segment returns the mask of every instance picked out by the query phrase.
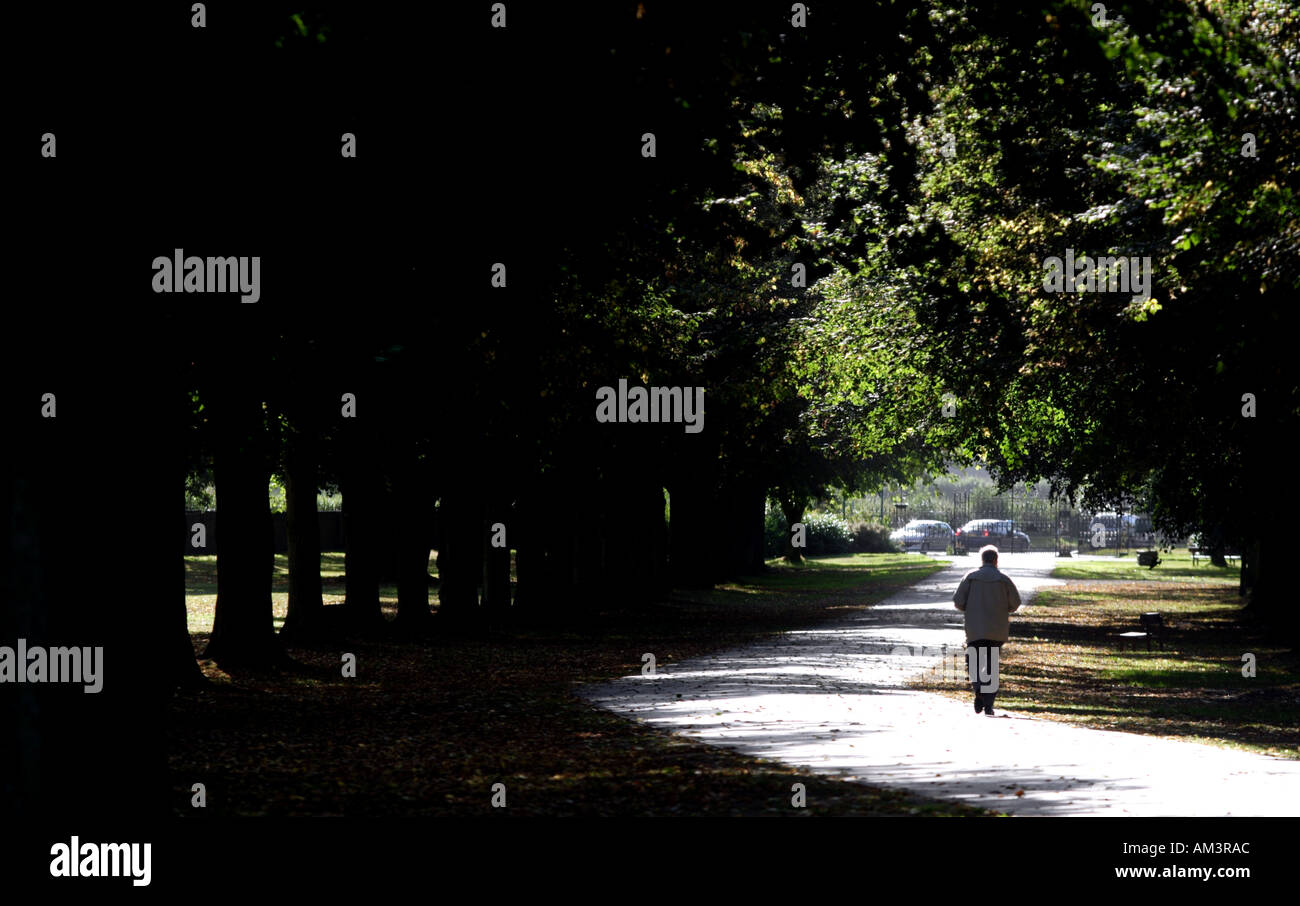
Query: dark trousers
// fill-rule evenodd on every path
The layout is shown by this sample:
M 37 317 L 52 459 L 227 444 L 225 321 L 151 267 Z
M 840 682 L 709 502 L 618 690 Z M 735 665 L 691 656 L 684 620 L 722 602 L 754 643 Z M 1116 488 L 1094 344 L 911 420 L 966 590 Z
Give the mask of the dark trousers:
M 1005 643 L 995 640 L 981 639 L 967 641 L 967 664 L 968 676 L 980 676 L 979 666 L 982 662 L 989 671 L 990 683 L 998 678 L 1000 663 L 1000 647 Z M 971 682 L 972 688 L 977 702 L 982 701 L 985 708 L 992 708 L 996 692 L 981 692 L 982 682 Z M 998 657 L 995 663 L 993 651 L 997 651 Z

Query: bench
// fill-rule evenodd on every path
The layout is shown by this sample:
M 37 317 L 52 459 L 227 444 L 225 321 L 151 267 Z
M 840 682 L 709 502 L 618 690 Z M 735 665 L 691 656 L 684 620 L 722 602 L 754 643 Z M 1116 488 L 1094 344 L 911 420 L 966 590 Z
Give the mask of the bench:
M 1200 558 L 1209 558 L 1211 555 L 1211 549 L 1207 547 L 1188 547 L 1194 565 L 1198 564 Z M 1230 562 L 1240 560 L 1240 554 L 1233 552 L 1223 554 L 1226 560 Z
M 1126 643 L 1135 644 L 1140 641 L 1145 641 L 1149 652 L 1153 639 L 1163 651 L 1162 637 L 1164 628 L 1163 620 L 1160 614 L 1155 612 L 1148 612 L 1140 615 L 1139 621 L 1142 628 L 1140 631 L 1129 631 L 1118 633 L 1121 643 L 1121 647 Z

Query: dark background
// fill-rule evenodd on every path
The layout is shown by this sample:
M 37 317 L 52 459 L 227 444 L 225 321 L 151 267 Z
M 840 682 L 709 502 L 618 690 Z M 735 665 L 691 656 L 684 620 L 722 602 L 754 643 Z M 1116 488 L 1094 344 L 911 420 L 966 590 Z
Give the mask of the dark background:
M 163 711 L 171 689 L 158 659 L 162 631 L 183 587 L 173 527 L 152 517 L 170 507 L 180 520 L 184 435 L 175 409 L 186 362 L 198 351 L 220 363 L 224 382 L 256 386 L 267 377 L 249 369 L 250 351 L 288 323 L 321 332 L 348 331 L 430 302 L 392 289 L 400 280 L 409 288 L 418 252 L 427 254 L 429 160 L 420 163 L 433 89 L 414 83 L 417 30 L 393 29 L 394 9 L 364 15 L 340 5 L 329 10 L 331 53 L 271 53 L 283 5 L 209 5 L 206 29 L 191 28 L 189 3 L 108 9 L 87 5 L 47 9 L 24 7 L 8 19 L 10 87 L 18 97 L 6 125 L 7 290 L 0 339 L 3 434 L 5 512 L 17 514 L 5 537 L 0 635 L 8 644 L 104 646 L 104 691 L 88 696 L 76 685 L 6 685 L 0 691 L 0 771 L 5 778 L 0 810 L 52 816 L 165 815 Z M 241 305 L 238 296 L 151 292 L 152 259 L 180 247 L 189 255 L 261 256 L 261 300 Z M 93 573 L 86 574 L 81 544 L 112 511 L 112 542 Z M 344 161 L 338 152 L 343 131 L 358 135 L 359 158 Z M 41 158 L 39 137 L 47 131 L 57 135 L 57 158 Z M 41 394 L 57 394 L 57 418 L 40 417 Z M 122 600 L 106 589 L 130 587 Z
M 0 688 L 0 813 L 39 814 L 45 825 L 0 858 L 5 874 L 45 880 L 51 840 L 153 840 L 155 889 L 192 887 L 196 854 L 225 854 L 249 872 L 273 872 L 294 857 L 321 886 L 389 871 L 419 875 L 429 836 L 445 837 L 451 828 L 367 830 L 296 821 L 290 836 L 277 821 L 233 830 L 167 820 L 162 717 L 171 686 L 155 659 L 184 581 L 175 548 L 183 467 L 181 425 L 170 415 L 188 350 L 219 351 L 227 380 L 255 385 L 266 377 L 245 369 L 246 351 L 285 319 L 327 332 L 371 330 L 398 322 L 415 332 L 436 316 L 452 325 L 458 308 L 483 305 L 484 261 L 519 261 L 510 278 L 525 285 L 533 234 L 564 229 L 565 218 L 582 216 L 567 200 L 635 186 L 597 150 L 613 128 L 632 122 L 632 101 L 613 86 L 588 85 L 566 131 L 553 129 L 545 106 L 582 74 L 586 60 L 523 37 L 525 16 L 549 16 L 549 28 L 576 48 L 583 23 L 545 4 L 511 4 L 512 28 L 503 40 L 516 66 L 497 68 L 483 48 L 484 30 L 467 28 L 488 4 L 403 7 L 320 5 L 332 22 L 330 55 L 272 54 L 266 37 L 284 13 L 277 4 L 209 4 L 207 29 L 191 29 L 189 3 L 176 4 L 27 6 L 6 14 L 8 107 L 5 119 L 6 292 L 0 331 L 0 463 L 9 478 L 1 511 L 31 519 L 7 527 L 0 643 L 103 645 L 105 689 L 93 697 L 74 685 Z M 1051 826 L 1063 845 L 1055 856 L 1042 853 L 1036 825 L 997 826 L 1001 866 L 1024 879 L 1070 881 L 1121 863 L 1117 840 L 1226 836 L 1220 823 L 1186 822 L 1165 830 L 1069 821 Z M 262 300 L 151 292 L 151 260 L 177 248 L 196 255 L 261 255 Z M 982 825 L 974 841 L 914 824 L 889 827 L 895 850 L 886 853 L 873 830 L 838 855 L 868 891 L 867 876 L 896 870 L 922 846 L 953 854 L 988 837 Z M 105 571 L 153 577 L 111 583 L 82 570 L 81 539 L 97 516 L 84 502 L 112 476 L 118 550 L 99 560 Z M 746 868 L 814 878 L 816 860 L 767 861 L 758 847 Z M 530 845 L 517 830 L 508 839 L 474 832 L 460 844 L 486 859 L 495 848 Z M 340 159 L 339 134 L 358 134 L 359 159 Z M 39 136 L 57 133 L 58 159 L 41 159 Z M 1280 836 L 1274 822 L 1251 822 L 1256 842 Z M 40 396 L 57 393 L 58 418 L 40 418 Z M 38 607 L 18 606 L 17 584 L 37 588 Z M 148 515 L 170 506 L 177 518 L 161 523 Z M 103 596 L 111 587 L 130 587 L 127 600 Z M 668 843 L 647 853 L 677 862 Z

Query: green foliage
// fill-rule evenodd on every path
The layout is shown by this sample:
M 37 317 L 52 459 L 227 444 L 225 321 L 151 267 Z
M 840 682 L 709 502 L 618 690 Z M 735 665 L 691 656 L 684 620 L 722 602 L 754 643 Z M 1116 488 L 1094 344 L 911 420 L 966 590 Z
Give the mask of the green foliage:
M 853 549 L 854 533 L 849 524 L 839 517 L 831 514 L 817 514 L 805 517 L 807 540 L 806 554 L 814 556 L 850 553 Z
M 765 556 L 769 558 L 781 555 L 784 550 L 785 538 L 789 535 L 787 521 L 779 508 L 769 505 L 766 511 L 765 518 L 764 550 Z
M 285 512 L 287 503 L 287 498 L 284 486 L 282 480 L 277 476 L 273 474 L 270 479 L 268 496 L 270 509 L 272 513 L 281 513 Z
M 325 23 L 322 14 L 309 12 L 296 12 L 287 16 L 287 20 L 281 20 L 277 23 L 276 34 L 273 40 L 274 47 L 281 49 L 295 49 L 302 47 L 323 44 L 327 41 L 332 27 Z
M 1251 537 L 1265 522 L 1259 489 L 1287 421 L 1300 414 L 1282 313 L 1300 287 L 1300 230 L 1295 199 L 1300 12 L 1262 0 L 1199 6 L 1165 3 L 1123 7 L 1115 26 L 1099 29 L 1071 2 L 996 11 L 985 2 L 956 3 L 937 21 L 951 66 L 930 81 L 933 107 L 913 119 L 906 143 L 876 155 L 842 155 L 822 169 L 829 207 L 809 193 L 810 210 L 833 209 L 840 198 L 851 215 L 808 224 L 838 268 L 823 285 L 834 304 L 811 328 L 821 347 L 809 366 L 845 389 L 830 396 L 869 403 L 882 386 L 891 405 L 873 415 L 873 430 L 951 447 L 952 456 L 986 462 L 1001 487 L 1040 480 L 1091 508 L 1149 509 L 1160 527 L 1175 535 L 1213 523 L 1234 541 Z M 1042 261 L 1071 247 L 1080 255 L 1150 256 L 1153 279 L 1149 301 L 1125 293 L 1053 294 L 1042 289 Z M 915 162 L 906 220 L 890 219 L 887 186 L 897 186 L 898 161 Z M 1272 402 L 1269 417 L 1241 418 L 1244 391 Z M 935 421 L 938 389 L 948 387 L 957 397 L 955 418 Z M 1256 157 L 1241 155 L 1247 131 L 1259 144 Z M 940 154 L 939 136 L 953 134 L 955 155 Z
M 889 537 L 889 529 L 876 523 L 863 522 L 856 525 L 852 528 L 853 542 L 853 549 L 858 552 L 869 553 L 891 553 L 896 552 L 900 549 Z
M 197 468 L 192 470 L 186 475 L 185 484 L 185 507 L 187 511 L 205 511 L 215 509 L 215 488 L 213 484 L 213 474 L 211 468 Z
M 187 511 L 210 511 L 216 509 L 216 494 L 215 487 L 211 482 L 211 470 L 188 477 L 186 485 L 185 507 Z M 268 500 L 271 513 L 282 513 L 286 511 L 287 499 L 282 479 L 273 475 L 268 490 Z M 342 507 L 342 498 L 336 489 L 328 488 L 317 493 L 316 502 L 318 512 L 340 511 Z M 206 480 L 206 484 L 199 483 Z
M 831 514 L 813 514 L 804 517 L 806 546 L 801 553 L 811 556 L 852 553 L 855 549 L 855 531 L 845 520 Z M 765 520 L 765 555 L 770 557 L 783 553 L 785 540 L 790 534 L 786 520 L 779 507 L 768 507 Z M 892 552 L 894 548 L 886 547 L 879 552 Z
M 185 497 L 185 510 L 190 511 L 207 511 L 215 509 L 215 488 L 211 484 L 201 487 L 191 487 L 187 481 Z
M 513 136 L 553 131 L 568 138 L 533 147 L 533 215 L 500 223 L 495 213 L 517 205 L 521 183 L 507 179 L 475 189 L 470 232 L 491 229 L 528 275 L 531 303 L 505 316 L 474 299 L 421 335 L 377 316 L 371 330 L 278 344 L 285 430 L 321 440 L 323 476 L 336 474 L 333 418 L 299 390 L 340 361 L 398 387 L 426 387 L 455 374 L 473 421 L 464 432 L 519 457 L 505 496 L 621 465 L 681 491 L 680 515 L 692 496 L 731 486 L 759 487 L 792 506 L 838 491 L 847 495 L 897 485 L 915 512 L 940 500 L 914 490 L 916 477 L 956 464 L 987 463 L 999 487 L 1041 483 L 1094 509 L 1148 509 L 1171 534 L 1214 523 L 1233 541 L 1262 526 L 1259 486 L 1283 441 L 1281 426 L 1300 413 L 1283 315 L 1300 286 L 1296 106 L 1300 13 L 1282 2 L 1116 4 L 1111 27 L 1094 28 L 1083 2 L 1051 0 L 1018 8 L 980 1 L 838 4 L 819 9 L 816 29 L 792 29 L 762 6 L 711 11 L 661 2 L 634 26 L 616 6 L 588 15 L 587 31 L 610 36 L 600 50 L 556 20 L 512 61 L 538 77 L 519 86 L 498 66 L 484 90 L 506 99 L 483 142 L 486 170 L 514 167 Z M 592 425 L 592 392 L 623 377 L 634 383 L 707 387 L 706 432 L 605 430 Z M 1145 303 L 1122 293 L 1052 294 L 1042 288 L 1042 261 L 1071 247 L 1082 255 L 1150 256 L 1155 279 Z M 675 146 L 651 165 L 608 151 L 607 136 L 639 133 L 647 109 Z M 326 23 L 307 13 L 278 18 L 283 46 L 314 46 Z M 445 414 L 402 421 L 410 444 L 434 447 Z M 789 527 L 768 513 L 767 549 L 778 552 Z M 1259 396 L 1260 419 L 1238 418 L 1243 391 Z M 871 499 L 840 509 L 856 521 L 878 511 Z M 197 394 L 191 414 L 199 441 L 208 416 Z M 1241 156 L 1244 132 L 1256 137 L 1258 155 Z M 806 266 L 807 286 L 791 280 L 795 264 Z M 1052 503 L 1026 508 L 1046 518 Z

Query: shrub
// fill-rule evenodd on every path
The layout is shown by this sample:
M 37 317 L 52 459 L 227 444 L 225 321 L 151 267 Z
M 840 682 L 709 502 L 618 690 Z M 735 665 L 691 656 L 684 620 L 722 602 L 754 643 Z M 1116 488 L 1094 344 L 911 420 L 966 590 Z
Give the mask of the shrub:
M 889 537 L 889 529 L 874 523 L 860 523 L 853 527 L 853 550 L 858 552 L 871 553 L 891 553 L 898 552 L 900 548 Z
M 850 553 L 853 549 L 853 533 L 849 525 L 839 517 L 831 514 L 812 514 L 804 516 L 806 546 L 801 550 L 804 555 L 815 556 Z M 790 535 L 784 514 L 776 507 L 768 507 L 765 520 L 765 556 L 770 557 L 780 556 L 785 551 L 785 539 Z
M 807 545 L 803 552 L 808 555 L 817 556 L 832 554 L 843 554 L 852 552 L 854 538 L 852 530 L 846 521 L 832 514 L 817 514 L 804 517 Z
M 780 509 L 769 505 L 765 514 L 764 555 L 769 558 L 779 556 L 783 553 L 785 540 L 788 534 L 786 520 Z

